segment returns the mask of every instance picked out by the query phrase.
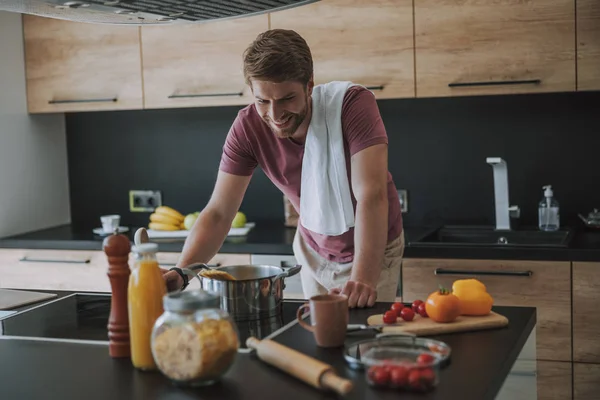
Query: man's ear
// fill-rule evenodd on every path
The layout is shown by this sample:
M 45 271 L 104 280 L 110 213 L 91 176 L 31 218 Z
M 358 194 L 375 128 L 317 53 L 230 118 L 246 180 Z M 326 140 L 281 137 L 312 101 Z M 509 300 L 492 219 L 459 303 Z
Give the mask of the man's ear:
M 313 94 L 312 93 L 314 86 L 314 79 L 312 76 L 308 82 L 307 87 L 307 91 L 309 96 Z

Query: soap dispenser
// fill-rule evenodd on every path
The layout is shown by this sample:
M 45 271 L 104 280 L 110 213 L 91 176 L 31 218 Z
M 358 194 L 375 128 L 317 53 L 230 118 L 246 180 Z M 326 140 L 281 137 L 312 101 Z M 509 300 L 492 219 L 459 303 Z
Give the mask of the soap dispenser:
M 552 185 L 548 185 L 543 187 L 544 191 L 544 198 L 540 201 L 538 210 L 539 220 L 539 229 L 545 231 L 555 231 L 559 229 L 560 223 L 559 205 L 557 201 L 553 196 Z

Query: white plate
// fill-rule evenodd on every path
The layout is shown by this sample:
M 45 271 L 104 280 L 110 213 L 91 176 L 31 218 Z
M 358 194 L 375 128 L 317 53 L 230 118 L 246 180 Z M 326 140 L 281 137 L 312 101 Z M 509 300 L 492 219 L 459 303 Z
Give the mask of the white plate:
M 93 231 L 95 234 L 103 236 L 112 234 L 114 232 L 105 232 L 102 227 L 93 229 Z M 119 233 L 123 233 L 129 231 L 129 228 L 127 227 L 121 226 L 117 229 Z
M 148 237 L 151 238 L 187 238 L 189 232 L 188 230 L 168 231 L 162 231 L 147 229 Z M 244 227 L 240 228 L 231 228 L 227 236 L 243 236 L 247 235 L 250 230 L 255 226 L 255 223 L 247 223 Z

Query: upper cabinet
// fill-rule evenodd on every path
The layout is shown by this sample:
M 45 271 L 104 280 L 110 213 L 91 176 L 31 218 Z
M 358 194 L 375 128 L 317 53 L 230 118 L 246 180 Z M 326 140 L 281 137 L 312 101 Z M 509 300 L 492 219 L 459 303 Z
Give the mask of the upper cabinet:
M 578 71 L 578 90 L 600 90 L 600 0 L 576 0 L 577 8 L 577 47 L 578 61 L 577 65 Z
M 349 81 L 369 87 L 379 99 L 410 97 L 415 97 L 414 76 L 413 20 L 412 0 L 322 0 L 315 3 L 289 10 L 279 11 L 271 14 L 271 29 L 280 28 L 295 30 L 305 38 L 311 49 L 314 61 L 315 84 L 333 81 Z
M 173 25 L 157 27 L 141 27 L 145 108 L 161 108 L 249 104 L 252 100 L 251 94 L 244 80 L 243 73 L 243 52 L 259 33 L 268 30 L 268 14 L 208 23 L 187 25 Z
M 28 108 L 30 113 L 131 109 L 142 109 L 142 91 L 139 28 L 134 27 L 80 23 L 28 15 L 24 15 L 23 20 Z
M 525 1 L 503 0 L 417 0 L 415 4 L 415 30 L 417 97 L 570 91 L 575 91 L 575 10 L 573 0 L 533 0 Z M 588 4 L 597 0 L 587 0 Z

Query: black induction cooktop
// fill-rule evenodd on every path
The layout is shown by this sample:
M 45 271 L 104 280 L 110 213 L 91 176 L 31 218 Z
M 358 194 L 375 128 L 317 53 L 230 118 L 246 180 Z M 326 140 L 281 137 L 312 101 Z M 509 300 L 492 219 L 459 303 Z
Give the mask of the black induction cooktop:
M 23 338 L 30 338 L 40 340 L 53 340 L 103 343 L 108 344 L 108 334 L 107 327 L 110 311 L 110 304 L 111 296 L 106 294 L 82 293 L 73 294 L 6 317 L 0 321 L 0 336 Z M 251 336 L 263 339 L 284 329 L 296 319 L 296 311 L 303 301 L 284 301 L 280 316 L 253 321 L 236 321 L 240 337 L 240 350 L 247 349 L 245 343 L 247 338 Z

